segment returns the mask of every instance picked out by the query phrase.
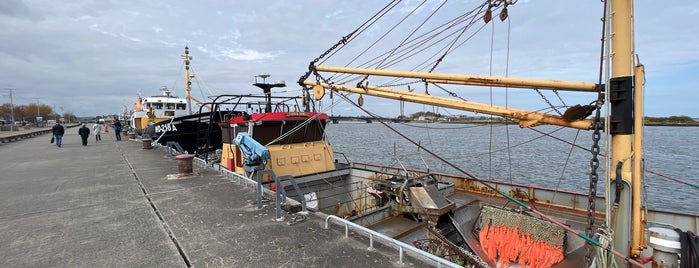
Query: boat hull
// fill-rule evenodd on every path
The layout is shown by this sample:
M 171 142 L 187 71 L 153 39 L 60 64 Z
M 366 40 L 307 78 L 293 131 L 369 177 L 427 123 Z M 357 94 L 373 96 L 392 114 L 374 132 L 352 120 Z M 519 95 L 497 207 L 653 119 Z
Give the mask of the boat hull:
M 223 113 L 218 113 L 206 112 L 197 114 L 178 117 L 169 120 L 158 122 L 149 126 L 144 129 L 142 136 L 150 138 L 162 145 L 167 146 L 169 141 L 178 143 L 181 148 L 188 153 L 201 153 L 213 151 L 222 147 L 221 129 L 217 124 L 223 119 Z

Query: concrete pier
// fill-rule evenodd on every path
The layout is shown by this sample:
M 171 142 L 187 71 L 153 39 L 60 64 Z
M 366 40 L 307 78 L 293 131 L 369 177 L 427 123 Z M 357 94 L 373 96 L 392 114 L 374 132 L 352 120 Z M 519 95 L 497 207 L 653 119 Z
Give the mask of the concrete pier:
M 51 133 L 0 145 L 0 257 L 3 267 L 409 267 L 437 266 L 408 257 L 399 265 L 399 250 L 376 243 L 371 251 L 367 239 L 350 233 L 349 239 L 344 237 L 345 228 L 334 225 L 329 229 L 323 229 L 323 215 L 310 213 L 307 220 L 291 226 L 285 221 L 275 221 L 274 203 L 267 204 L 260 210 L 256 209 L 254 189 L 221 176 L 217 170 L 194 166 L 196 177 L 182 180 L 167 180 L 166 175 L 179 172 L 177 161 L 160 148 L 143 151 L 141 142 L 115 140 L 113 131 L 102 133 L 102 141 L 97 142 L 91 134 L 87 146 L 82 146 L 76 128 L 67 128 L 61 148 L 49 143 Z

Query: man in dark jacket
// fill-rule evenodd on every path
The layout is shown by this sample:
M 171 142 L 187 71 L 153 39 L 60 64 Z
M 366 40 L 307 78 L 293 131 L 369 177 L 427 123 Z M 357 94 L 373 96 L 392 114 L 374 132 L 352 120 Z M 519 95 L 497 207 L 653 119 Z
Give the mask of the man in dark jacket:
M 115 136 L 117 141 L 119 141 L 121 140 L 121 136 L 120 134 L 122 127 L 122 126 L 118 119 L 116 119 L 114 123 Z
M 55 140 L 57 147 L 61 147 L 62 141 L 62 137 L 64 134 L 64 128 L 60 123 L 58 120 L 55 125 L 52 128 L 52 132 L 55 138 Z
M 91 132 L 89 128 L 87 128 L 85 123 L 83 123 L 81 128 L 79 129 L 78 133 L 81 137 L 83 146 L 86 146 L 88 141 L 88 138 Z

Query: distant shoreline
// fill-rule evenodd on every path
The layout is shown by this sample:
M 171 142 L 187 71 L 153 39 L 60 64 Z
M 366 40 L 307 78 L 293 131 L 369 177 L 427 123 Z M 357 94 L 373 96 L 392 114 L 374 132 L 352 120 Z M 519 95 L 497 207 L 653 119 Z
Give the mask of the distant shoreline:
M 699 127 L 699 123 L 678 124 L 668 123 L 646 123 L 645 126 L 664 126 L 683 127 Z
M 505 122 L 490 122 L 482 121 L 484 122 L 472 121 L 436 121 L 416 120 L 412 120 L 407 123 L 439 123 L 462 124 L 472 124 L 476 125 L 499 124 L 505 124 Z M 699 127 L 699 123 L 645 123 L 644 126 L 651 126 L 672 127 Z M 509 122 L 509 124 L 518 124 L 513 122 Z

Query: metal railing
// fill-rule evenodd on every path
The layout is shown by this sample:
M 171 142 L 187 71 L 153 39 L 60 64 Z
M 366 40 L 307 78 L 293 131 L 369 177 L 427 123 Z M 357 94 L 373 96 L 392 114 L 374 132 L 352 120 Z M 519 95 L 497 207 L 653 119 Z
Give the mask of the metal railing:
M 326 216 L 324 228 L 329 229 L 329 222 L 331 219 L 337 222 L 344 224 L 345 228 L 345 237 L 349 237 L 349 231 L 350 227 L 356 231 L 361 231 L 363 235 L 368 235 L 370 244 L 369 249 L 373 249 L 373 244 L 374 236 L 388 242 L 389 246 L 399 247 L 399 263 L 403 265 L 404 255 L 404 249 L 417 255 L 436 262 L 438 268 L 444 265 L 447 267 L 463 267 L 442 258 L 418 249 L 410 245 L 365 227 L 338 217 L 333 215 Z
M 333 215 L 326 216 L 324 228 L 329 230 L 329 223 L 331 219 L 339 223 L 344 224 L 345 228 L 345 237 L 349 237 L 349 229 L 351 228 L 363 235 L 368 236 L 370 245 L 368 249 L 373 249 L 374 236 L 386 242 L 388 246 L 398 248 L 399 252 L 399 263 L 403 265 L 404 259 L 404 251 L 408 250 L 408 254 L 412 254 L 416 257 L 421 257 L 426 261 L 430 260 L 435 262 L 438 267 L 463 267 L 459 265 L 442 258 L 416 248 L 410 245 L 355 223 L 346 220 Z M 236 181 L 240 184 L 244 184 L 246 188 L 249 184 L 253 187 L 258 186 L 256 181 L 226 169 L 217 164 L 208 164 L 205 160 L 195 157 L 193 162 L 202 167 L 209 166 L 215 169 L 218 169 L 221 175 L 227 178 L 231 178 L 231 181 Z
M 237 181 L 238 184 L 242 184 L 246 187 L 249 185 L 253 187 L 257 186 L 257 182 L 256 181 L 241 175 L 233 171 L 227 169 L 217 164 L 214 164 L 209 166 L 219 170 L 220 174 L 225 177 L 231 179 L 231 181 Z M 205 165 L 206 165 L 206 161 L 204 160 L 199 160 Z

